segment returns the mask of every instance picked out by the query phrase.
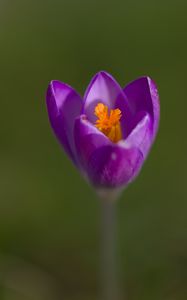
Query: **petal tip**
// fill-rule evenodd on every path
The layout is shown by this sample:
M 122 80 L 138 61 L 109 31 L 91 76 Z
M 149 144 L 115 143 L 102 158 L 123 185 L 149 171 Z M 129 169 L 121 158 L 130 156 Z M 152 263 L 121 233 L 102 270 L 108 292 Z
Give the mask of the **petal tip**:
M 106 79 L 110 79 L 114 81 L 114 79 L 112 75 L 106 71 L 104 70 L 100 70 L 102 71 L 98 71 L 92 78 L 91 83 L 93 84 L 95 80 L 99 78 L 100 77 Z
M 99 77 L 101 77 L 105 79 L 109 79 L 116 82 L 116 81 L 112 75 L 108 72 L 104 70 L 100 70 L 102 71 L 97 72 L 95 76 L 94 77 L 95 79 Z
M 54 88 L 58 85 L 64 84 L 58 80 L 52 80 L 49 82 L 48 89 L 49 87 L 53 89 Z
M 150 76 L 146 76 L 146 75 L 141 77 L 135 80 L 138 80 L 136 81 L 141 80 L 146 81 L 151 91 L 152 88 L 153 89 L 158 90 L 157 87 L 156 83 Z
M 103 70 L 100 71 L 95 74 L 98 76 L 104 76 L 111 77 L 111 76 L 107 71 Z
M 46 101 L 48 102 L 52 95 L 55 99 L 55 91 L 58 86 L 61 86 L 62 83 L 60 81 L 56 80 L 51 80 L 48 85 L 47 91 L 46 94 Z

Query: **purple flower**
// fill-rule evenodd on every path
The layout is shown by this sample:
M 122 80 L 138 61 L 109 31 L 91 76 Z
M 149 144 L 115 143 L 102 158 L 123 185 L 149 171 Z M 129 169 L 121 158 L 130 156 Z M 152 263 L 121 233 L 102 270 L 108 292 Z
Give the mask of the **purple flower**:
M 142 166 L 154 141 L 158 128 L 160 111 L 159 106 L 159 97 L 155 83 L 148 77 L 142 77 L 132 82 L 122 89 L 112 76 L 103 71 L 95 75 L 87 89 L 83 99 L 73 88 L 66 84 L 59 81 L 52 81 L 49 85 L 47 92 L 47 106 L 50 122 L 54 132 L 64 149 L 73 162 L 89 181 L 93 185 L 98 188 L 105 188 L 124 187 L 136 177 Z

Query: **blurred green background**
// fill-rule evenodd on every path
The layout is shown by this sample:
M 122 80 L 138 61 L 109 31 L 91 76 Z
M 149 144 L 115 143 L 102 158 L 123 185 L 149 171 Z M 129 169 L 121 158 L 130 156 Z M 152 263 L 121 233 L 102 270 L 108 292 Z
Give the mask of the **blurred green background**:
M 93 74 L 100 70 L 105 70 L 111 73 L 122 86 L 141 75 L 149 75 L 157 82 L 161 100 L 161 122 L 159 134 L 149 157 L 139 177 L 123 194 L 118 204 L 118 218 L 121 279 L 121 285 L 127 300 L 182 300 L 187 299 L 187 160 L 186 121 L 187 101 L 187 2 L 180 0 L 105 1 L 99 0 L 0 0 L 0 120 L 1 124 L 0 133 L 0 300 L 41 300 L 46 299 L 89 300 L 99 299 L 99 224 L 100 208 L 93 191 L 80 176 L 59 146 L 52 133 L 48 120 L 45 104 L 45 92 L 50 79 L 59 79 L 75 87 L 82 95 Z

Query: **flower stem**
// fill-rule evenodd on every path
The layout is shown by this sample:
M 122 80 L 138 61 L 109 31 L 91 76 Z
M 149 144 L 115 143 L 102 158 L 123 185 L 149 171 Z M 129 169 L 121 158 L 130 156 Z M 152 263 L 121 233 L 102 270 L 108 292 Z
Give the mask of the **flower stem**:
M 117 251 L 116 247 L 117 243 L 116 226 L 116 201 L 107 197 L 101 197 L 101 225 L 102 231 L 101 235 L 102 245 L 102 259 L 101 263 L 102 287 L 102 294 L 103 292 L 102 300 L 119 300 L 119 293 L 117 275 Z

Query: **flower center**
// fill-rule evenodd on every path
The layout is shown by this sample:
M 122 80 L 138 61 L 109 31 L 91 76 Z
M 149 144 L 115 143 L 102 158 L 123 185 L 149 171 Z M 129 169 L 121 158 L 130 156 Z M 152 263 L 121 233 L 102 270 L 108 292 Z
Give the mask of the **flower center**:
M 98 103 L 95 108 L 95 114 L 98 118 L 96 121 L 95 126 L 109 138 L 112 142 L 116 143 L 120 140 L 122 139 L 122 134 L 120 122 L 120 119 L 122 115 L 120 109 L 111 109 L 110 111 L 110 115 L 108 112 L 108 107 L 102 103 Z

